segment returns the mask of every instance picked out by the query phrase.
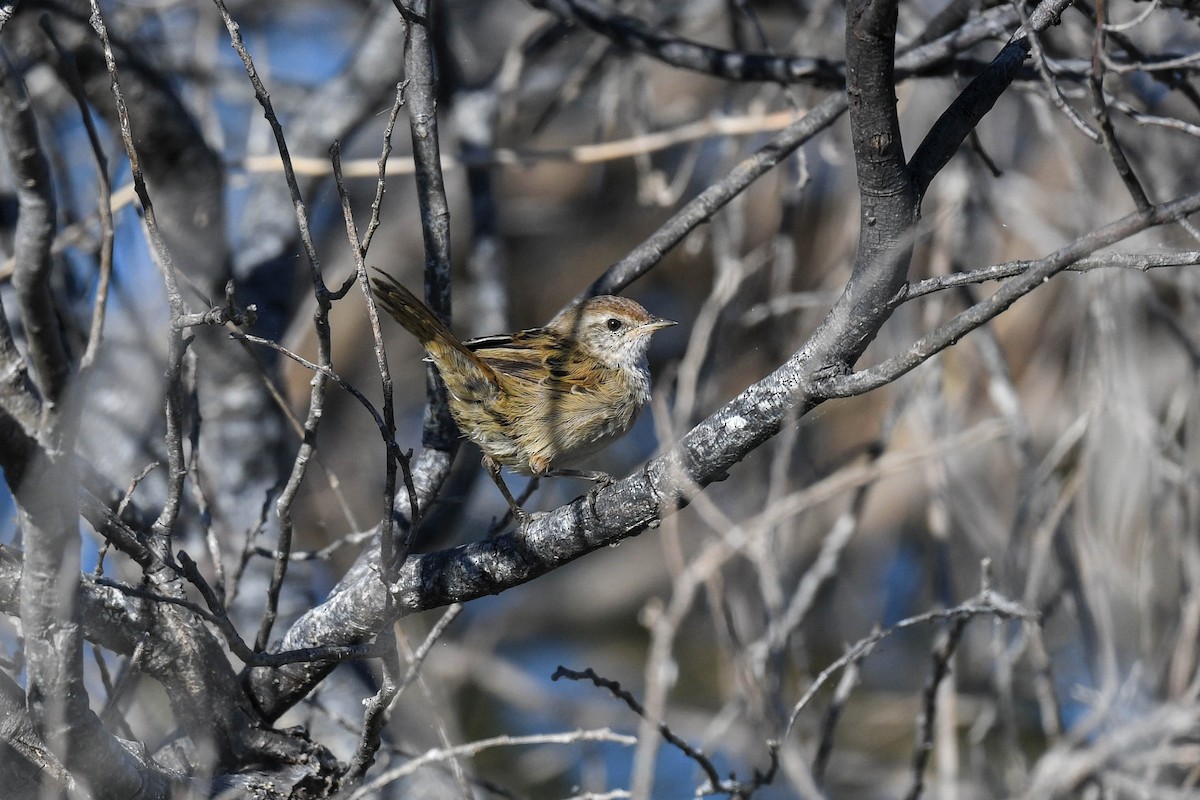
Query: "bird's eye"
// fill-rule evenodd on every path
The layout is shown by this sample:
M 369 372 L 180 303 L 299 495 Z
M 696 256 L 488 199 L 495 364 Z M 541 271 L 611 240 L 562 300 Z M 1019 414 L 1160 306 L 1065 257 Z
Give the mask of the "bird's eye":
M 610 318 L 606 321 L 606 325 L 609 330 L 613 332 L 617 332 L 622 328 L 623 324 L 619 319 L 614 318 Z

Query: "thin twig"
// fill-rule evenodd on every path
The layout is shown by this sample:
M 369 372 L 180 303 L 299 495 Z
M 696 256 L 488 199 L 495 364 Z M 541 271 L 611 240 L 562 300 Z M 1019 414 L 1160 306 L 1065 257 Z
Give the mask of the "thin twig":
M 1042 262 L 1037 260 L 1020 260 L 1007 262 L 973 270 L 932 277 L 908 284 L 892 301 L 896 305 L 928 294 L 958 287 L 1017 276 L 1037 267 Z M 1101 269 L 1126 269 L 1144 272 L 1154 269 L 1200 265 L 1200 250 L 1165 253 L 1125 253 L 1109 252 L 1086 256 L 1063 268 L 1063 272 L 1085 272 Z
M 323 280 L 320 261 L 310 232 L 306 209 L 291 161 L 283 129 L 274 111 L 268 92 L 259 77 L 252 58 L 245 46 L 238 25 L 232 18 L 223 0 L 214 0 L 230 37 L 231 45 L 241 60 L 265 117 L 273 132 L 293 206 L 299 235 L 308 261 L 317 307 L 313 322 L 318 345 L 318 363 L 325 367 L 330 367 L 331 347 L 328 318 L 331 302 L 331 295 Z M 317 431 L 323 412 L 327 375 L 319 370 L 312 383 L 308 415 L 305 421 L 303 437 L 287 482 L 276 502 L 276 512 L 279 522 L 274 567 L 263 614 L 254 648 L 260 652 L 266 648 L 277 614 L 279 598 L 287 572 L 293 531 L 291 510 L 315 449 Z
M 675 127 L 625 138 L 553 148 L 496 148 L 485 151 L 463 151 L 457 155 L 445 154 L 441 156 L 441 169 L 447 171 L 479 167 L 528 167 L 547 161 L 588 165 L 601 164 L 659 152 L 685 144 L 721 137 L 750 136 L 781 130 L 796 120 L 796 111 L 777 111 L 768 113 L 740 116 L 714 115 Z M 378 178 L 380 160 L 361 158 L 343 162 L 343 174 L 346 179 Z M 296 173 L 308 177 L 328 176 L 332 173 L 327 159 L 299 156 L 292 158 Z M 247 171 L 254 173 L 273 173 L 281 170 L 281 163 L 275 155 L 248 155 L 239 165 Z M 414 174 L 416 166 L 412 158 L 397 158 L 388 163 L 387 172 L 394 177 Z M 405 80 L 398 87 L 399 103 L 393 106 L 393 113 L 403 107 L 402 93 L 407 84 Z M 369 225 L 363 242 L 373 230 Z M 390 131 L 394 116 L 385 131 Z
M 1128 160 L 1115 132 L 1105 99 L 1103 87 L 1105 72 L 1105 62 L 1104 58 L 1106 29 L 1105 24 L 1107 0 L 1097 0 L 1095 27 L 1093 39 L 1092 66 L 1088 82 L 1093 106 L 1092 112 L 1100 128 L 1101 139 L 1112 163 L 1139 211 L 1148 212 L 1151 206 L 1151 201 Z
M 399 671 L 400 667 L 395 634 L 391 631 L 386 631 L 377 638 L 377 643 L 386 648 L 382 660 L 382 680 L 376 694 L 364 703 L 365 707 L 362 729 L 357 749 L 342 783 L 343 790 L 360 785 L 367 771 L 374 762 L 381 743 L 381 732 L 388 719 L 388 708 L 399 692 Z
M 787 740 L 800 714 L 809 704 L 823 685 L 838 671 L 869 656 L 878 644 L 895 633 L 908 628 L 937 622 L 950 621 L 962 618 L 968 619 L 978 616 L 991 616 L 1004 619 L 1036 620 L 1036 615 L 1018 604 L 990 590 L 953 608 L 928 612 L 904 619 L 886 628 L 879 628 L 850 647 L 845 654 L 823 669 L 793 707 L 780 740 Z
M 851 661 L 845 668 L 836 688 L 833 697 L 824 717 L 819 743 L 812 767 L 813 779 L 819 786 L 823 786 L 826 772 L 833 750 L 835 730 L 851 694 L 861 681 L 859 661 Z
M 450 625 L 457 619 L 466 606 L 462 604 L 454 604 L 448 607 L 429 631 L 422 643 L 409 659 L 409 666 L 399 683 L 396 694 L 397 698 L 417 677 L 424 661 Z
M 292 562 L 316 561 L 327 561 L 335 553 L 344 547 L 360 544 L 373 538 L 377 532 L 371 528 L 367 530 L 352 532 L 338 538 L 323 547 L 316 550 L 292 550 L 289 557 Z M 256 555 L 268 558 L 274 558 L 273 550 L 259 546 L 255 546 L 250 550 Z
M 1200 191 L 1166 203 L 1156 205 L 1146 212 L 1136 212 L 1092 231 L 1064 246 L 1007 282 L 993 295 L 959 314 L 916 342 L 899 355 L 889 359 L 874 367 L 847 375 L 828 378 L 813 388 L 815 393 L 825 398 L 850 396 L 872 390 L 892 381 L 956 342 L 968 333 L 986 323 L 1047 280 L 1096 250 L 1109 246 L 1149 228 L 1179 221 L 1200 210 Z
M 539 734 L 524 736 L 498 736 L 448 748 L 430 750 L 398 767 L 388 770 L 357 790 L 347 800 L 359 800 L 372 796 L 385 786 L 430 764 L 475 755 L 482 751 L 496 747 L 528 746 L 550 744 L 573 744 L 581 742 L 606 742 L 629 746 L 635 743 L 634 737 L 618 734 L 606 729 L 580 730 L 557 734 Z
M 98 279 L 86 349 L 80 360 L 80 372 L 87 372 L 93 364 L 100 346 L 106 313 L 108 292 L 111 282 L 115 233 L 112 203 L 112 186 L 108 171 L 108 161 L 93 119 L 74 55 L 60 43 L 47 16 L 41 16 L 39 23 L 53 46 L 62 65 L 69 91 L 76 103 L 87 135 L 97 173 L 97 213 L 99 218 L 101 238 L 99 250 Z
M 371 242 L 380 224 L 380 216 L 385 189 L 389 158 L 392 150 L 392 138 L 397 120 L 404 103 L 404 91 L 408 84 L 408 80 L 402 80 L 396 86 L 396 97 L 384 129 L 382 151 L 376 163 L 377 173 L 376 192 L 372 202 L 370 219 L 363 235 L 359 249 L 362 259 L 366 258 Z M 342 176 L 349 176 L 344 171 Z M 393 173 L 398 171 L 393 167 Z
M 168 342 L 165 408 L 166 428 L 164 439 L 168 457 L 167 494 L 161 512 L 153 524 L 151 542 L 159 559 L 168 564 L 172 562 L 172 532 L 179 514 L 186 471 L 184 463 L 182 421 L 183 408 L 182 364 L 186 343 L 180 329 L 170 326 L 167 331 Z M 183 297 L 179 289 L 174 261 L 161 235 L 153 205 L 149 196 L 131 128 L 128 110 L 119 82 L 116 62 L 97 0 L 91 0 L 91 24 L 101 41 L 120 124 L 121 136 L 129 162 L 134 188 L 143 210 L 142 219 L 143 227 L 151 244 L 151 255 L 163 276 L 172 321 L 184 315 Z
M 1098 144 L 1102 136 L 1089 125 L 1067 100 L 1061 87 L 1047 64 L 1047 59 L 1036 30 L 1031 31 L 1031 25 L 1023 4 L 1017 0 L 1011 4 L 1021 17 L 1023 30 L 1026 34 L 1026 47 L 1032 55 L 1036 67 L 1046 87 L 1046 98 L 1084 135 Z
M 380 562 L 386 583 L 393 583 L 395 564 L 408 556 L 406 551 L 396 552 L 394 530 L 395 505 L 398 465 L 402 472 L 409 499 L 409 530 L 415 530 L 420 523 L 420 515 L 408 457 L 402 454 L 392 444 L 396 433 L 392 381 L 380 326 L 378 310 L 370 284 L 365 261 L 366 248 L 359 240 L 348 193 L 340 172 L 340 144 L 335 141 L 330 148 L 330 155 L 348 237 L 355 263 L 355 273 L 366 302 L 382 396 L 382 434 L 385 447 L 385 475 L 382 520 L 380 526 Z M 386 150 L 390 148 L 390 137 L 385 144 L 385 154 L 380 163 L 381 177 L 378 192 L 382 192 L 383 169 L 386 162 Z M 377 220 L 378 208 L 373 206 L 372 221 Z
M 233 338 L 269 347 L 301 365 L 331 380 L 354 397 L 371 415 L 389 447 L 403 462 L 411 458 L 411 454 L 401 450 L 393 438 L 387 439 L 387 425 L 382 415 L 364 394 L 343 378 L 330 367 L 312 362 L 273 340 L 248 334 L 232 334 Z
M 950 670 L 950 663 L 960 641 L 969 618 L 964 616 L 951 619 L 947 627 L 941 634 L 933 654 L 933 667 L 922 693 L 923 703 L 918 725 L 917 740 L 912 766 L 913 782 L 905 800 L 918 800 L 924 789 L 924 771 L 933 748 L 933 739 L 939 688 Z
M 771 765 L 765 774 L 755 770 L 754 778 L 749 782 L 739 782 L 733 775 L 723 780 L 710 759 L 672 731 L 666 723 L 658 720 L 648 720 L 654 725 L 665 740 L 674 746 L 699 766 L 707 778 L 707 784 L 697 789 L 696 794 L 722 793 L 745 797 L 761 786 L 771 784 L 778 765 L 777 757 L 778 747 L 772 742 L 770 746 Z M 647 719 L 645 708 L 626 690 L 621 687 L 620 683 L 600 676 L 591 667 L 579 672 L 559 665 L 550 678 L 555 681 L 564 678 L 575 681 L 588 680 L 596 686 L 607 690 L 615 697 L 623 702 L 638 716 Z

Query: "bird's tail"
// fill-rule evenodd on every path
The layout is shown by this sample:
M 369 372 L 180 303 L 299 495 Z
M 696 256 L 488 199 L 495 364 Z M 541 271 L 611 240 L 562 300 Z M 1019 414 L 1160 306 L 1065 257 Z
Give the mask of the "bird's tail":
M 374 293 L 380 304 L 395 320 L 417 338 L 438 368 L 450 389 L 459 397 L 473 397 L 494 391 L 500 382 L 496 372 L 469 349 L 437 318 L 431 309 L 404 286 L 383 270 L 375 268 L 376 275 L 372 279 Z
M 401 325 L 415 336 L 424 345 L 434 339 L 458 341 L 425 303 L 418 298 L 406 287 L 381 269 L 374 268 L 377 275 L 372 278 L 374 294 L 382 307 Z

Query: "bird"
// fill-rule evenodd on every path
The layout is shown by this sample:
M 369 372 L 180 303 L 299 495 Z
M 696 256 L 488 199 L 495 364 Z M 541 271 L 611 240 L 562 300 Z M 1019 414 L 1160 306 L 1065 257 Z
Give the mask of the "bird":
M 647 352 L 653 333 L 677 323 L 653 315 L 632 299 L 611 295 L 591 296 L 562 311 L 542 327 L 461 341 L 424 303 L 386 271 L 376 268 L 372 289 L 382 308 L 419 341 L 447 387 L 450 411 L 462 434 L 483 451 L 482 464 L 506 500 L 515 520 L 522 526 L 532 517 L 520 507 L 500 475 L 502 466 L 526 476 L 574 477 L 594 481 L 600 487 L 613 483 L 606 473 L 562 466 L 599 450 L 626 433 L 650 398 L 651 383 Z

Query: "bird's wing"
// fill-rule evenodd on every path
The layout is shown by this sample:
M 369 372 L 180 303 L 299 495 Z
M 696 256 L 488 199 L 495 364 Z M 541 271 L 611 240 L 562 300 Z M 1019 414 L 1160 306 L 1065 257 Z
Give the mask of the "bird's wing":
M 465 342 L 465 346 L 497 372 L 507 377 L 540 385 L 553 391 L 574 392 L 590 390 L 597 380 L 596 371 L 588 366 L 589 361 L 573 341 L 544 328 L 533 328 L 505 335 L 483 337 Z

